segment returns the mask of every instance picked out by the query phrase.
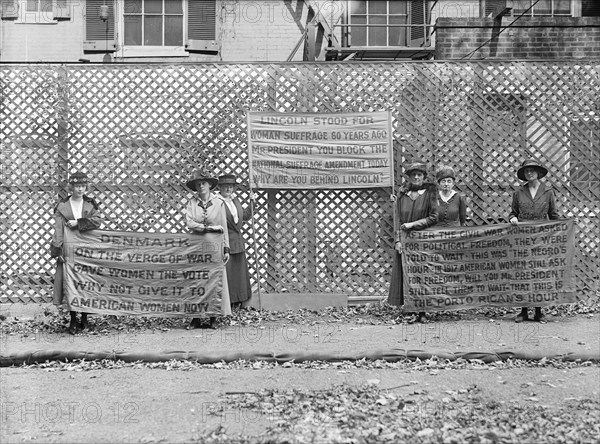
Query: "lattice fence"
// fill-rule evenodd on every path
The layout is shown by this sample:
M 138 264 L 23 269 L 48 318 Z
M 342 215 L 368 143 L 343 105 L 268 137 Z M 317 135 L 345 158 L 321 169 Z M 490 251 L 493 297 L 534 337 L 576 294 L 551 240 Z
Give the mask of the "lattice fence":
M 458 187 L 469 198 L 472 225 L 506 222 L 512 190 L 518 185 L 515 169 L 524 157 L 535 157 L 550 168 L 547 180 L 555 186 L 563 216 L 578 217 L 577 281 L 580 297 L 596 296 L 599 287 L 600 113 L 600 62 L 478 62 L 401 62 L 373 63 L 146 65 L 0 65 L 1 95 L 0 302 L 50 301 L 54 263 L 47 253 L 52 231 L 52 210 L 58 198 L 63 196 L 68 173 L 81 169 L 94 178 L 90 193 L 99 201 L 107 222 L 103 228 L 114 230 L 174 232 L 185 231 L 182 210 L 189 195 L 183 184 L 198 165 L 210 166 L 217 173 L 236 173 L 243 179 L 241 199 L 248 199 L 246 111 L 315 112 L 357 112 L 391 110 L 393 117 L 396 184 L 402 184 L 402 165 L 418 156 L 432 167 L 445 162 L 460 171 Z M 377 189 L 365 191 L 258 191 L 253 225 L 246 231 L 254 290 L 266 293 L 294 292 L 309 293 L 337 292 L 351 295 L 355 301 L 387 295 L 392 251 L 391 190 Z

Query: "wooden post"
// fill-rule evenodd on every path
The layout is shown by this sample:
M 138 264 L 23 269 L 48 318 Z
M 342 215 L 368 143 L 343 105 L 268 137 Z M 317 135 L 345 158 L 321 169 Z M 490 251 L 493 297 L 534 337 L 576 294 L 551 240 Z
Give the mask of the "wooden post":
M 314 20 L 311 20 L 307 25 L 307 53 L 305 61 L 316 61 L 316 26 Z
M 66 186 L 68 182 L 68 175 L 69 165 L 68 161 L 69 153 L 69 149 L 68 145 L 69 141 L 68 127 L 69 111 L 69 91 L 68 68 L 65 64 L 58 67 L 57 76 L 57 88 L 58 98 L 55 105 L 56 109 L 57 130 L 56 141 L 56 153 L 57 157 L 56 168 L 56 194 L 60 200 L 67 196 Z

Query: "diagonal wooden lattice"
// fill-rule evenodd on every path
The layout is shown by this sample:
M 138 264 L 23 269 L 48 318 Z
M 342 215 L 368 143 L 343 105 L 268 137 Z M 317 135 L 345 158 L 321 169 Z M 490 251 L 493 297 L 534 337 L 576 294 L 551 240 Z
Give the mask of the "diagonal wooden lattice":
M 203 165 L 219 173 L 234 173 L 242 178 L 241 199 L 249 201 L 246 129 L 247 111 L 312 112 L 326 113 L 392 110 L 396 180 L 400 186 L 404 162 L 421 157 L 432 167 L 444 163 L 460 171 L 458 187 L 468 198 L 472 225 L 506 222 L 512 192 L 518 184 L 515 168 L 526 157 L 536 158 L 551 169 L 547 179 L 555 188 L 564 217 L 578 217 L 577 286 L 583 298 L 598 292 L 600 185 L 600 67 L 598 62 L 531 62 L 469 61 L 465 62 L 402 62 L 368 63 L 147 65 L 0 65 L 1 174 L 0 179 L 0 302 L 51 301 L 51 286 L 54 264 L 47 253 L 52 231 L 52 208 L 64 193 L 68 174 L 81 169 L 94 178 L 91 193 L 100 202 L 107 230 L 171 232 L 185 231 L 182 210 L 190 194 L 183 184 L 193 170 Z M 392 228 L 390 190 L 256 191 L 253 223 L 247 227 L 247 244 L 254 289 L 264 292 L 342 292 L 360 299 L 385 296 L 389 285 Z

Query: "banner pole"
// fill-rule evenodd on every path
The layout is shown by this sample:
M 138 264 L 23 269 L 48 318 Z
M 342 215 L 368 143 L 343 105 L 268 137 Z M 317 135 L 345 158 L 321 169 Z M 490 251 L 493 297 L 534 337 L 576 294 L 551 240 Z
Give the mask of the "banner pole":
M 250 208 L 251 212 L 252 228 L 254 248 L 254 256 L 256 276 L 257 288 L 258 304 L 259 310 L 262 310 L 261 295 L 261 288 L 259 267 L 258 256 L 257 249 L 258 251 L 258 246 L 256 234 L 256 230 L 254 222 L 254 192 L 250 184 Z
M 254 258 L 256 277 L 257 288 L 258 306 L 259 310 L 262 310 L 261 293 L 261 287 L 259 266 L 258 257 L 258 246 L 256 233 L 256 229 L 254 221 L 254 193 L 252 185 L 252 180 L 253 176 L 252 172 L 252 138 L 247 136 L 248 149 L 249 177 L 250 207 L 252 226 Z M 250 111 L 247 112 L 247 131 L 249 131 L 251 126 L 250 125 L 251 120 Z
M 390 196 L 389 198 L 392 205 L 393 231 L 392 235 L 392 239 L 393 255 L 397 254 L 395 248 L 395 234 L 397 230 L 398 219 L 397 210 L 395 190 L 395 173 L 393 135 L 392 115 L 391 110 L 388 110 L 388 132 L 390 153 L 389 154 L 390 169 L 391 185 Z

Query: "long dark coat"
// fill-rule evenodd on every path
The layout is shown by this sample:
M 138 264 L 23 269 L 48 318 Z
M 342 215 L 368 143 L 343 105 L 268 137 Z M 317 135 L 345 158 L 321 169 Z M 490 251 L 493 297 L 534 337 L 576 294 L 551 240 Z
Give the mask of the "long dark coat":
M 418 222 L 412 230 L 419 230 L 433 226 L 437 222 L 438 216 L 437 188 L 435 184 L 424 184 L 424 188 L 414 201 L 409 195 L 407 190 L 402 190 L 398 196 L 395 209 L 396 213 L 397 229 L 395 229 L 395 242 L 400 241 L 400 232 L 399 228 L 402 223 L 411 222 Z M 393 305 L 402 306 L 404 303 L 402 262 L 401 256 L 397 251 L 394 251 L 394 260 L 388 303 Z
M 229 290 L 231 303 L 243 302 L 249 300 L 251 296 L 251 288 L 248 267 L 245 252 L 245 245 L 242 230 L 243 224 L 251 218 L 250 208 L 243 208 L 239 200 L 235 196 L 232 201 L 236 208 L 238 216 L 237 224 L 227 205 L 225 204 L 230 248 L 230 259 L 226 265 Z
M 96 202 L 92 199 L 86 196 L 83 197 L 82 218 L 77 219 L 78 225 L 72 228 L 65 225 L 66 221 L 75 219 L 69 200 L 70 196 L 57 204 L 54 211 L 54 231 L 51 243 L 50 250 L 51 257 L 57 258 L 54 285 L 53 302 L 56 306 L 65 303 L 63 291 L 63 260 L 64 229 L 76 230 L 83 232 L 100 228 L 102 221 Z

